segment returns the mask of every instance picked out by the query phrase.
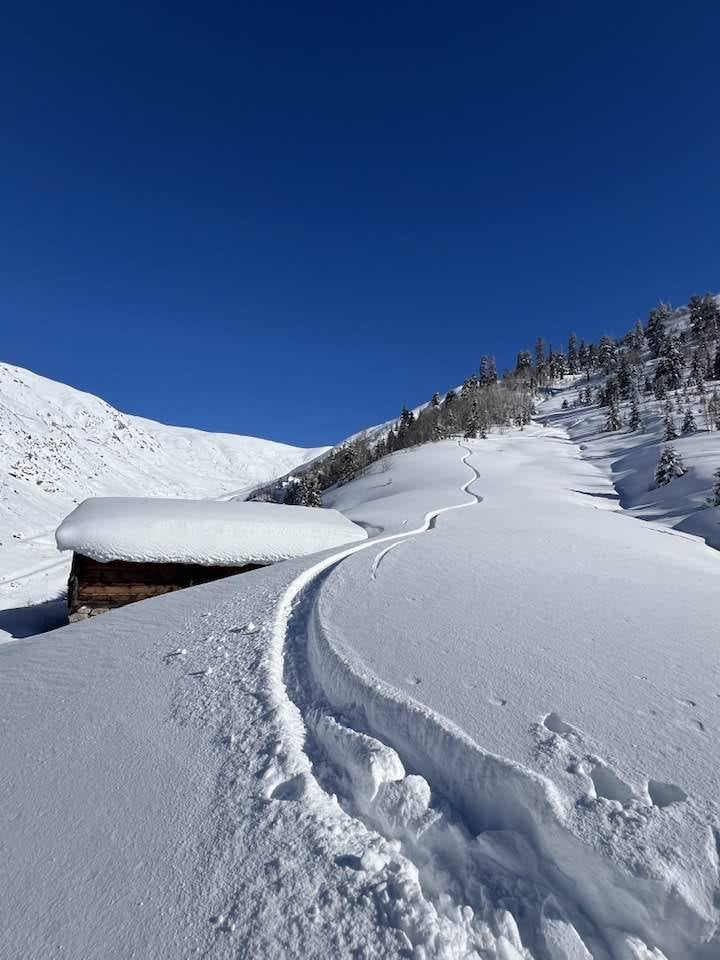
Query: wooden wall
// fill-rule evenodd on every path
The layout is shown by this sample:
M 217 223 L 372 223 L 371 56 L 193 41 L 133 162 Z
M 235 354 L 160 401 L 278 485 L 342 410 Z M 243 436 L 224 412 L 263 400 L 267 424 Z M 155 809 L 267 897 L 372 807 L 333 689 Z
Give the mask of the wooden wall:
M 258 568 L 259 564 L 249 564 L 241 566 L 205 566 L 197 564 L 132 562 L 120 560 L 102 563 L 74 552 L 68 587 L 68 610 L 71 617 L 84 607 L 96 612 L 117 607 L 154 596 L 227 577 Z

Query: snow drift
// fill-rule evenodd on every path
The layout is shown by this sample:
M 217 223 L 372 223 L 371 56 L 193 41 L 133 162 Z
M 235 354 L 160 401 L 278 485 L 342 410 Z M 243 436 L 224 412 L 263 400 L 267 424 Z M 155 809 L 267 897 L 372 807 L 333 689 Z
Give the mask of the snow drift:
M 335 510 L 257 502 L 228 502 L 141 498 L 92 498 L 81 504 L 61 523 L 55 534 L 60 551 L 72 550 L 100 562 L 119 560 L 135 562 L 171 562 L 226 566 L 248 563 L 267 564 L 316 552 L 367 538 L 366 531 Z

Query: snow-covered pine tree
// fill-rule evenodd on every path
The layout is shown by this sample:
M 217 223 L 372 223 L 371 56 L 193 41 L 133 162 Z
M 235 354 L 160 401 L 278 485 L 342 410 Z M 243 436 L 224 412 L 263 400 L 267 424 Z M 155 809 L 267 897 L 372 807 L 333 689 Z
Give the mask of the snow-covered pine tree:
M 677 439 L 678 435 L 673 416 L 672 406 L 668 400 L 665 407 L 664 419 L 665 429 L 665 434 L 664 439 L 667 442 Z
M 672 312 L 669 306 L 661 303 L 650 312 L 647 330 L 647 341 L 653 356 L 658 357 L 661 351 L 663 343 L 665 339 L 667 325 L 672 316 Z
M 532 356 L 530 351 L 522 351 L 517 354 L 515 373 L 522 374 L 529 373 L 532 367 Z
M 694 352 L 690 369 L 690 378 L 694 383 L 701 390 L 704 383 L 707 370 L 706 365 L 706 358 L 704 352 L 699 348 Z
M 656 379 L 663 377 L 668 389 L 673 390 L 677 389 L 681 386 L 684 362 L 678 338 L 670 335 L 664 339 L 655 373 Z
M 633 347 L 639 352 L 645 347 L 645 334 L 642 322 L 639 318 L 632 333 Z
M 631 393 L 631 403 L 630 416 L 628 426 L 631 431 L 637 431 L 641 425 L 641 421 L 639 399 L 639 395 L 636 389 Z
M 655 473 L 655 482 L 659 485 L 665 485 L 671 482 L 674 478 L 683 476 L 687 471 L 680 454 L 670 444 L 664 448 L 658 463 Z
M 440 398 L 439 394 L 436 392 L 432 395 L 431 402 L 431 406 L 434 407 L 438 407 L 440 404 Z
M 480 424 L 479 423 L 478 403 L 475 399 L 472 404 L 469 416 L 465 426 L 464 435 L 464 439 L 472 439 L 477 437 Z
M 716 388 L 708 402 L 708 413 L 711 421 L 715 428 L 715 429 L 720 430 L 720 394 Z
M 711 499 L 710 501 L 713 506 L 720 506 L 720 467 L 712 474 L 716 478 L 713 485 L 711 493 Z
M 697 426 L 692 409 L 689 405 L 686 409 L 681 431 L 682 435 L 688 435 L 697 432 Z
M 606 374 L 613 368 L 616 360 L 616 345 L 612 338 L 606 335 L 602 335 L 599 345 L 599 354 L 598 358 L 600 366 Z
M 570 333 L 568 340 L 567 356 L 568 372 L 572 375 L 576 375 L 579 371 L 579 364 L 578 343 L 577 338 L 575 333 Z
M 620 430 L 622 426 L 622 419 L 620 414 L 619 403 L 617 396 L 614 392 L 609 398 L 608 406 L 609 406 L 608 414 L 605 429 L 610 432 Z
M 497 376 L 496 361 L 494 356 L 482 356 L 480 362 L 480 367 L 479 382 L 480 386 L 486 386 L 497 382 Z
M 720 344 L 718 344 L 715 354 L 712 372 L 712 378 L 716 380 L 720 380 Z
M 653 387 L 655 399 L 659 401 L 665 400 L 667 396 L 667 388 L 665 379 L 661 376 L 656 376 Z

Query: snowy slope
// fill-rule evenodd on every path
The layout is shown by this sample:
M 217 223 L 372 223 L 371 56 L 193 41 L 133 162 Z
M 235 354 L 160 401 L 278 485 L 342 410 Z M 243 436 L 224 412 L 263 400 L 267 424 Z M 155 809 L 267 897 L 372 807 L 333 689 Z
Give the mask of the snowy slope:
M 206 433 L 196 430 L 168 426 L 121 413 L 97 397 L 0 362 L 0 608 L 16 607 L 57 595 L 66 580 L 67 562 L 55 550 L 54 531 L 61 519 L 86 497 L 111 495 L 194 497 L 216 497 L 241 491 L 278 476 L 320 453 L 251 437 Z
M 688 473 L 667 485 L 659 486 L 654 482 L 654 472 L 664 446 L 664 404 L 647 395 L 640 400 L 642 430 L 634 433 L 625 428 L 616 432 L 606 431 L 607 409 L 594 404 L 589 407 L 561 409 L 565 398 L 571 404 L 585 384 L 584 378 L 575 386 L 569 386 L 539 407 L 539 414 L 543 421 L 566 430 L 579 446 L 583 457 L 602 469 L 616 489 L 620 505 L 634 515 L 704 538 L 709 545 L 720 549 L 720 511 L 708 503 L 714 480 L 713 474 L 720 468 L 720 431 L 705 429 L 702 409 L 696 397 L 689 402 L 699 426 L 699 432 L 673 440 L 673 445 L 682 456 Z M 708 393 L 720 386 L 720 382 L 708 381 Z M 621 403 L 621 410 L 627 421 L 629 403 Z M 683 417 L 676 415 L 678 428 Z
M 698 539 L 662 530 L 620 511 L 610 483 L 563 431 L 534 428 L 464 445 L 448 441 L 397 454 L 336 494 L 333 504 L 376 533 L 375 539 L 118 610 L 94 621 L 0 648 L 0 719 L 3 725 L 0 832 L 4 895 L 0 903 L 0 955 L 11 957 L 77 956 L 356 957 L 480 958 L 484 960 L 707 960 L 718 957 L 717 784 L 720 692 L 714 610 L 720 555 Z

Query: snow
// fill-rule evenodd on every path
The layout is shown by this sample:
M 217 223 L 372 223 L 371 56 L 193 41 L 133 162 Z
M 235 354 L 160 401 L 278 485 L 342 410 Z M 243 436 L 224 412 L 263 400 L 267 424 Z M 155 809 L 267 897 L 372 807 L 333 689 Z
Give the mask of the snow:
M 717 831 L 720 680 L 714 624 L 720 555 L 694 536 L 640 520 L 622 509 L 608 477 L 560 427 L 534 427 L 468 443 L 442 442 L 394 455 L 325 499 L 371 532 L 372 538 L 112 612 L 101 618 L 0 647 L 0 720 L 3 725 L 0 842 L 4 866 L 0 956 L 191 956 L 479 958 L 483 960 L 706 960 L 720 955 Z
M 92 498 L 81 504 L 58 527 L 56 538 L 59 551 L 71 550 L 101 562 L 120 560 L 135 562 L 172 562 L 227 566 L 250 563 L 267 564 L 316 552 L 367 538 L 367 532 L 335 510 L 254 502 L 223 502 L 141 498 Z
M 237 495 L 280 476 L 323 452 L 326 447 L 308 450 L 251 437 L 206 433 L 193 429 L 169 426 L 119 412 L 101 399 L 9 364 L 0 363 L 0 641 L 61 623 L 54 613 L 60 607 L 46 604 L 64 594 L 70 560 L 58 554 L 53 533 L 60 522 L 82 499 L 94 496 L 154 496 L 201 498 L 219 498 Z

